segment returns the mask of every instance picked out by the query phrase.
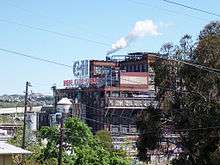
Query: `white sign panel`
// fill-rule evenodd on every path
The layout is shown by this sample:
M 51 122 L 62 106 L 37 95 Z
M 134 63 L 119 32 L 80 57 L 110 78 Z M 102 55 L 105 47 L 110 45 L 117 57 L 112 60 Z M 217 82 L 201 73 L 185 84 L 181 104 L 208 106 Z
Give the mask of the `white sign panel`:
M 88 77 L 89 75 L 89 60 L 84 60 L 80 61 L 75 61 L 73 64 L 73 75 L 77 77 Z

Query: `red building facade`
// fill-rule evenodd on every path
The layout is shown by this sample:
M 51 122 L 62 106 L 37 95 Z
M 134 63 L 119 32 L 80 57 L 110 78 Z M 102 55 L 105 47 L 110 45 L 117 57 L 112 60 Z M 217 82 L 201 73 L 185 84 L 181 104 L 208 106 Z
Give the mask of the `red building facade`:
M 57 89 L 58 98 L 67 97 L 86 106 L 86 115 L 85 119 L 94 132 L 105 129 L 116 135 L 119 134 L 133 135 L 137 134 L 137 131 L 135 123 L 137 114 L 146 109 L 150 105 L 157 106 L 157 102 L 155 100 L 154 75 L 152 65 L 157 57 L 158 54 L 138 52 L 136 53 L 131 53 L 124 56 L 123 60 L 112 57 L 105 60 L 91 60 L 89 66 L 89 77 L 86 81 L 87 85 L 82 86 L 68 87 L 64 89 Z M 64 83 L 73 83 L 70 79 Z

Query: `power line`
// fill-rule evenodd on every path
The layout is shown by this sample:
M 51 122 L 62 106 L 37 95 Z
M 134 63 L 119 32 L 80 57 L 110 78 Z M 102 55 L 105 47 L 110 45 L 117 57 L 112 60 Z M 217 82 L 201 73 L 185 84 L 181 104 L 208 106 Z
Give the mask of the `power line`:
M 217 125 L 217 126 L 204 127 L 196 128 L 182 129 L 177 129 L 174 131 L 179 132 L 190 131 L 194 131 L 205 130 L 212 129 L 216 129 L 220 128 L 220 126 Z
M 39 27 L 29 25 L 20 23 L 13 21 L 6 20 L 4 19 L 0 19 L 0 22 L 9 23 L 7 24 L 12 24 L 20 26 L 31 29 L 42 31 L 57 35 L 58 36 L 60 36 L 68 38 L 80 40 L 92 43 L 100 46 L 109 47 L 110 44 L 109 44 L 102 42 L 97 41 L 86 38 L 85 38 L 78 36 L 70 34 L 58 32 L 59 31 L 54 31 Z
M 184 132 L 195 131 L 206 130 L 215 129 L 219 129 L 220 127 L 219 125 L 215 125 L 217 126 L 203 127 L 192 128 L 182 129 L 174 129 L 171 131 L 176 132 Z M 82 118 L 87 120 L 90 121 L 98 123 L 103 124 L 109 125 L 110 123 L 103 122 L 98 120 L 86 117 L 82 117 Z M 155 133 L 159 132 L 156 130 L 151 130 L 150 131 L 142 132 L 145 134 L 149 134 Z M 120 125 L 117 125 L 111 124 L 117 127 L 120 127 Z
M 53 61 L 40 58 L 36 57 L 21 53 L 14 51 L 9 50 L 1 48 L 0 49 L 0 50 L 6 52 L 10 53 L 15 54 L 26 57 L 37 60 L 50 63 L 58 65 L 72 68 L 71 66 L 64 64 Z M 206 129 L 210 129 L 219 128 L 220 126 L 218 126 L 214 127 L 200 128 L 187 129 L 177 130 L 174 131 L 178 131 L 180 132 L 193 130 L 193 131 L 197 130 Z M 100 110 L 100 109 L 95 108 L 97 107 L 92 107 L 93 109 Z M 120 115 L 121 118 L 126 118 L 128 117 L 123 117 Z M 91 108 L 91 106 L 86 105 L 86 106 Z M 90 119 L 94 121 L 96 120 L 92 119 Z M 131 81 L 134 82 L 138 82 L 136 81 Z M 117 114 L 113 114 L 111 115 L 115 115 Z M 104 124 L 108 124 L 110 123 L 106 123 Z M 200 64 L 199 66 L 201 66 Z M 118 114 L 117 116 L 119 116 Z
M 207 72 L 213 73 L 219 76 L 220 76 L 220 69 L 211 68 L 206 66 L 201 65 L 188 62 L 181 60 L 171 59 L 167 59 L 160 57 L 160 58 L 164 60 L 173 61 L 179 63 L 183 63 L 183 64 L 192 66 L 202 70 L 209 71 Z
M 49 63 L 57 65 L 66 67 L 71 68 L 72 68 L 72 66 L 65 64 L 54 61 L 41 58 L 29 55 L 23 53 L 19 53 L 19 52 L 6 49 L 2 48 L 0 48 L 0 50 L 8 53 L 14 54 L 25 57 L 36 60 Z M 182 62 L 182 63 L 196 67 L 196 68 L 204 70 L 209 72 L 214 73 L 218 75 L 220 75 L 220 70 L 218 69 L 209 68 L 201 65 L 198 65 L 190 63 L 184 61 L 174 60 L 170 60 L 173 61 L 178 62 Z M 166 89 L 174 91 L 180 92 L 182 91 L 176 91 L 178 90 L 163 87 L 157 86 L 157 88 L 162 89 Z M 131 80 L 123 79 L 126 81 L 135 83 L 139 83 L 139 81 Z M 168 59 L 164 59 L 163 58 L 161 59 L 166 60 Z M 187 92 L 183 92 L 181 93 L 185 93 Z
M 218 75 L 219 77 L 220 75 L 220 69 L 211 68 L 203 65 L 191 63 L 186 61 L 173 59 L 169 59 L 157 56 L 157 58 L 168 61 L 173 61 L 179 63 L 183 63 L 183 64 L 192 66 L 199 69 L 213 73 Z M 136 82 L 138 82 L 137 80 Z
M 146 1 L 142 1 L 130 0 L 126 0 L 132 3 L 139 4 L 137 5 L 142 5 L 146 6 L 147 5 L 149 7 L 153 7 L 151 8 L 155 7 L 157 7 L 150 4 L 146 3 Z M 164 8 L 160 8 L 167 12 L 171 13 L 175 13 L 173 12 L 175 11 Z
M 33 56 L 22 53 L 15 51 L 7 49 L 1 48 L 0 49 L 2 51 L 7 52 L 13 54 L 17 54 L 17 55 L 29 58 L 36 60 L 37 60 L 50 63 L 58 65 L 67 67 L 72 68 L 72 66 L 65 64 L 61 63 L 51 60 L 46 59 Z M 220 69 L 218 69 L 212 68 L 197 64 L 195 64 L 188 62 L 180 60 L 171 59 L 167 59 L 160 57 L 159 57 L 160 59 L 172 61 L 181 63 L 195 67 L 199 69 L 207 71 L 211 73 L 217 74 L 219 77 L 220 73 Z
M 33 59 L 42 61 L 52 63 L 58 65 L 64 66 L 71 67 L 71 66 L 59 63 L 52 61 L 47 60 L 39 58 L 24 54 L 13 51 L 11 51 L 4 49 L 0 48 L 0 50 L 5 51 L 9 53 L 13 53 L 24 56 L 29 58 L 33 58 Z M 213 129 L 220 128 L 220 126 L 214 126 L 212 127 L 203 127 L 199 128 L 185 129 L 175 129 L 172 131 L 177 132 L 182 132 L 193 131 L 202 130 Z M 86 116 L 85 120 L 86 119 L 93 122 L 97 122 L 103 124 L 109 124 L 111 123 L 107 123 L 95 120 L 96 119 L 87 118 Z M 101 110 L 102 109 L 97 109 L 97 108 L 86 105 L 86 106 L 97 110 Z M 125 118 L 129 119 L 131 118 L 124 117 L 120 115 L 120 116 L 121 118 Z M 153 131 L 148 131 L 150 132 L 146 132 L 149 133 L 153 133 Z M 119 116 L 119 115 L 113 114 L 111 115 L 114 115 Z M 134 80 L 133 82 L 135 82 Z M 117 124 L 116 126 L 118 126 Z
M 46 18 L 48 18 L 50 20 L 53 18 L 57 19 L 56 20 L 56 22 L 62 23 L 62 24 L 67 22 L 65 21 L 64 21 L 60 18 L 56 17 L 52 17 L 48 16 L 43 13 L 41 13 L 34 11 L 28 9 L 23 7 L 19 7 L 17 4 L 13 3 L 10 1 L 8 2 L 7 0 L 7 4 L 13 7 L 22 11 L 33 15 L 37 15 L 45 19 Z M 78 25 L 74 24 L 73 28 L 78 29 L 74 26 L 78 26 L 79 29 L 86 32 L 86 33 L 90 33 L 101 37 L 106 39 L 107 38 L 111 38 L 105 35 L 106 34 L 101 34 L 100 32 L 88 31 L 89 30 L 85 27 L 81 25 Z
M 70 68 L 72 68 L 72 66 L 65 64 L 61 63 L 51 60 L 46 59 L 33 56 L 26 54 L 11 50 L 2 48 L 0 48 L 0 50 L 8 53 L 14 54 L 25 57 L 36 60 L 50 63 L 58 65 L 63 66 Z M 220 76 L 220 69 L 218 69 L 212 68 L 197 64 L 190 63 L 185 61 L 172 59 L 165 59 L 161 57 L 159 57 L 160 59 L 174 61 L 174 62 L 178 62 L 188 65 L 195 67 L 199 69 L 207 71 L 211 73 L 213 73 L 219 76 Z
M 183 4 L 168 0 L 162 0 L 165 2 L 176 5 L 186 8 L 196 11 L 197 11 L 208 14 L 214 16 L 220 17 L 220 14 L 219 14 L 212 12 L 197 8 L 190 6 L 186 6 L 188 5 Z
M 145 1 L 130 0 L 126 0 L 128 1 L 135 4 L 144 6 L 149 7 L 153 9 L 157 8 L 161 10 L 165 11 L 171 15 L 177 16 L 178 13 L 178 15 L 182 13 L 176 11 L 165 8 L 160 7 L 152 5 L 153 4 L 148 3 Z M 185 13 L 184 15 L 189 17 L 192 18 L 193 18 L 204 21 L 208 21 L 210 20 L 206 19 L 200 17 Z
M 121 118 L 126 119 L 133 122 L 135 121 L 131 118 L 123 116 L 120 114 L 121 115 L 112 113 L 109 115 L 116 116 L 117 116 Z M 93 109 L 97 111 L 99 111 L 103 112 L 104 111 L 102 110 L 106 108 L 98 108 L 93 106 L 88 105 L 84 105 L 87 107 Z M 139 82 L 134 80 L 130 80 L 124 79 L 122 77 L 122 80 L 129 82 L 139 83 Z M 158 87 L 157 85 L 157 88 L 167 89 L 172 91 L 176 91 L 178 90 L 162 87 Z M 161 115 L 161 111 L 160 114 L 154 115 L 150 117 L 152 117 Z M 153 99 L 148 101 L 152 102 L 151 103 L 156 100 Z M 148 107 L 143 107 L 142 110 L 144 110 Z M 185 92 L 181 91 L 183 92 L 181 93 L 187 93 Z M 144 101 L 146 98 L 143 98 Z M 134 88 L 136 87 L 132 87 L 130 88 Z M 179 91 L 177 92 L 182 92 L 180 91 Z M 109 112 L 108 110 L 107 112 Z M 104 118 L 106 118 L 105 116 Z
M 122 116 L 123 115 L 116 114 L 112 113 L 114 114 L 111 113 L 112 116 L 117 116 L 121 118 L 129 120 L 133 122 L 135 121 L 131 118 Z M 95 110 L 102 111 L 103 113 L 103 109 L 102 109 L 95 107 L 87 105 L 84 105 L 87 107 Z M 145 109 L 144 106 L 143 109 Z
M 57 65 L 66 67 L 71 68 L 73 67 L 71 66 L 66 64 L 60 63 L 55 61 L 42 58 L 37 57 L 22 53 L 15 51 L 2 48 L 0 48 L 0 51 L 6 52 L 12 54 L 17 54 L 15 55 L 21 56 L 32 59 L 40 61 L 49 63 Z

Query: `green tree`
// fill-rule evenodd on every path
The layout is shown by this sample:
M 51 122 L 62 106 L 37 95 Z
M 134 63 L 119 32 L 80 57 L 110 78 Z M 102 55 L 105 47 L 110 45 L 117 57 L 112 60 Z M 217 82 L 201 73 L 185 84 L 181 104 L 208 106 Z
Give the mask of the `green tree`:
M 199 38 L 199 40 L 201 40 L 207 37 L 208 36 L 220 36 L 220 21 L 213 21 L 211 22 L 204 27 L 202 31 L 200 31 Z
M 154 69 L 156 74 L 155 81 L 158 90 L 157 97 L 161 106 L 165 110 L 161 116 L 160 121 L 163 121 L 160 127 L 153 127 L 155 137 L 161 129 L 161 137 L 157 139 L 154 144 L 158 144 L 163 139 L 163 135 L 169 130 L 170 133 L 175 133 L 179 135 L 178 141 L 174 142 L 176 146 L 181 147 L 183 151 L 177 159 L 173 160 L 172 164 L 192 164 L 199 165 L 212 164 L 212 156 L 217 150 L 219 143 L 220 112 L 219 95 L 220 83 L 218 74 L 214 73 L 215 69 L 219 69 L 219 63 L 220 59 L 219 50 L 220 41 L 219 34 L 220 26 L 216 25 L 210 29 L 204 29 L 200 34 L 200 39 L 197 44 L 193 43 L 189 35 L 185 35 L 180 41 L 180 45 L 174 46 L 175 50 L 166 52 L 168 60 L 160 59 L 156 61 Z M 208 71 L 168 59 L 181 60 L 213 68 L 213 72 Z M 144 151 L 151 149 L 151 146 L 145 145 Z M 147 118 L 143 118 L 142 122 L 149 123 L 152 119 L 150 118 L 145 122 L 143 120 Z M 152 134 L 146 134 L 146 138 L 150 138 Z M 153 148 L 159 149 L 160 145 L 155 145 Z M 139 146 L 139 152 L 143 153 L 142 148 Z M 148 130 L 147 126 L 146 126 L 140 130 Z M 163 153 L 168 155 L 171 153 L 165 151 Z M 142 138 L 139 143 L 144 143 Z M 159 119 L 153 119 L 155 123 Z M 167 108 L 163 107 L 168 104 Z
M 161 136 L 161 132 L 160 127 L 161 127 L 160 116 L 161 115 L 160 111 L 156 110 L 152 107 L 148 107 L 147 109 L 140 114 L 139 114 L 138 118 L 137 123 L 138 130 L 140 130 L 139 140 L 137 144 L 138 150 L 138 157 L 143 161 L 150 161 L 149 152 L 151 150 L 153 150 L 159 147 L 159 140 Z
M 98 143 L 106 150 L 110 153 L 110 157 L 112 157 L 110 162 L 113 162 L 110 164 L 116 164 L 114 163 L 118 160 L 120 160 L 120 162 L 126 161 L 124 162 L 129 162 L 130 160 L 130 159 L 126 157 L 128 157 L 127 153 L 123 148 L 123 146 L 121 146 L 121 148 L 116 150 L 115 148 L 114 150 L 113 140 L 111 135 L 110 132 L 109 132 L 105 130 L 99 130 L 101 131 L 97 131 L 95 137 L 96 135 L 96 139 L 100 142 Z M 125 159 L 120 159 L 123 158 Z
M 214 165 L 218 165 L 220 161 L 220 145 L 216 150 L 215 152 L 214 152 L 210 155 L 212 164 Z
M 33 141 L 29 138 L 26 137 L 26 144 L 27 148 L 26 149 L 32 152 L 32 154 L 27 156 L 21 155 L 22 154 L 17 154 L 13 156 L 14 163 L 17 165 L 36 165 L 40 162 L 36 161 L 39 156 L 39 155 L 41 152 L 41 148 L 42 148 L 41 144 L 37 141 Z M 23 133 L 22 129 L 23 129 L 22 127 L 21 129 L 17 129 L 15 134 L 12 138 L 8 140 L 8 144 L 9 143 L 16 146 L 21 147 L 22 143 Z M 27 133 L 29 131 L 31 131 L 27 129 Z
M 119 155 L 109 151 L 109 146 L 106 146 L 107 143 L 103 144 L 102 141 L 92 134 L 91 129 L 83 122 L 80 119 L 72 117 L 74 118 L 68 118 L 65 122 L 63 152 L 63 160 L 62 158 L 64 164 L 69 164 L 92 165 L 108 165 L 118 164 L 126 165 L 130 164 L 129 159 L 119 156 Z M 40 131 L 40 135 L 41 139 L 47 139 L 47 143 L 45 147 L 41 148 L 41 152 L 37 155 L 36 160 L 42 164 L 51 164 L 50 162 L 54 161 L 55 165 L 57 162 L 58 153 L 59 135 L 59 131 L 58 127 L 43 127 Z
M 96 135 L 96 137 L 100 142 L 100 143 L 107 151 L 112 152 L 114 149 L 113 141 L 111 135 L 108 131 L 104 130 L 99 130 L 101 131 L 97 131 L 95 137 Z

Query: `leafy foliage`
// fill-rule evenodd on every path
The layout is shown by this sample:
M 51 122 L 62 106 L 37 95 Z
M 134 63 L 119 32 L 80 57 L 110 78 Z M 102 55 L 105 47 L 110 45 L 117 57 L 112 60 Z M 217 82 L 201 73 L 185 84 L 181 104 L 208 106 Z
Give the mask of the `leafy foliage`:
M 96 137 L 100 142 L 100 143 L 103 147 L 105 149 L 110 152 L 112 152 L 114 150 L 113 141 L 111 135 L 108 131 L 104 130 L 99 130 L 101 131 L 97 131 L 95 137 L 96 135 Z
M 220 40 L 219 33 L 220 29 L 219 22 L 208 24 L 201 32 L 199 37 L 200 39 L 197 44 L 194 44 L 190 36 L 186 35 L 181 39 L 179 45 L 175 46 L 168 44 L 163 45 L 162 52 L 163 56 L 165 54 L 168 60 L 160 59 L 157 60 L 154 67 L 156 75 L 155 82 L 158 90 L 157 97 L 158 99 L 164 114 L 160 117 L 161 124 L 158 119 L 153 119 L 153 122 L 160 123 L 161 127 L 151 127 L 155 130 L 153 135 L 151 134 L 147 134 L 140 141 L 139 149 L 140 157 L 145 160 L 149 160 L 149 157 L 141 157 L 146 151 L 157 148 L 158 150 L 160 147 L 160 142 L 168 129 L 170 133 L 178 134 L 179 137 L 177 141 L 172 141 L 177 146 L 181 148 L 183 152 L 171 163 L 176 164 L 191 164 L 201 165 L 208 164 L 213 164 L 213 153 L 216 157 L 219 141 L 220 111 L 219 113 L 220 105 L 219 99 L 220 93 L 220 77 L 213 72 L 211 72 L 188 65 L 174 61 L 172 59 L 185 61 L 210 67 L 215 69 L 219 69 L 220 56 L 219 51 Z M 148 112 L 142 119 L 141 123 L 146 123 L 144 127 L 139 127 L 141 131 L 149 130 L 150 125 L 147 125 L 152 122 L 152 118 L 148 117 L 150 113 Z M 147 145 L 144 143 L 151 143 L 155 145 Z M 157 136 L 161 130 L 161 136 Z M 150 139 L 156 139 L 155 141 L 151 141 Z M 164 154 L 168 154 L 165 151 Z
M 74 164 L 83 165 L 128 165 L 131 163 L 129 158 L 124 157 L 126 156 L 115 150 L 114 150 L 111 137 L 109 133 L 105 131 L 98 132 L 96 136 L 93 135 L 90 128 L 83 122 L 76 118 L 68 118 L 65 123 L 64 130 L 64 135 L 63 152 L 62 161 L 64 165 Z M 32 155 L 23 159 L 22 155 L 17 155 L 14 159 L 17 164 L 24 164 L 32 165 L 30 164 L 53 165 L 57 165 L 58 161 L 57 161 L 59 149 L 59 139 L 60 135 L 58 126 L 52 127 L 42 127 L 39 133 L 39 142 L 34 144 L 32 143 L 28 144 L 28 150 L 32 151 Z M 15 137 L 9 141 L 19 146 L 20 146 L 22 136 L 22 132 L 20 130 Z
M 205 26 L 203 30 L 200 32 L 199 36 L 199 40 L 201 40 L 207 37 L 208 36 L 220 36 L 220 21 L 213 21 L 211 22 Z
M 138 128 L 140 131 L 140 135 L 139 137 L 140 139 L 137 144 L 138 150 L 139 148 L 138 156 L 140 159 L 141 160 L 149 160 L 149 154 L 148 154 L 150 150 L 153 150 L 159 147 L 159 140 L 161 136 L 160 125 L 161 127 L 160 116 L 160 112 L 156 110 L 152 107 L 149 107 L 138 116 L 137 124 Z

